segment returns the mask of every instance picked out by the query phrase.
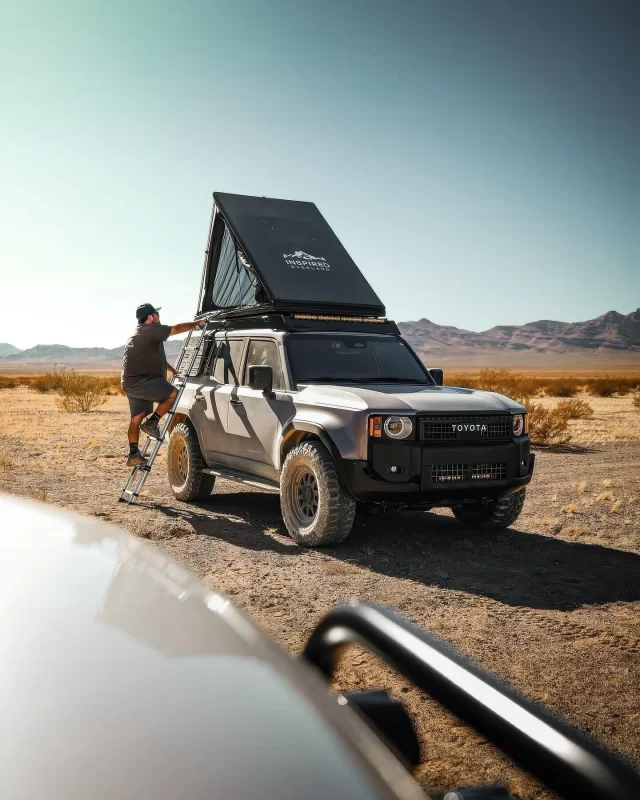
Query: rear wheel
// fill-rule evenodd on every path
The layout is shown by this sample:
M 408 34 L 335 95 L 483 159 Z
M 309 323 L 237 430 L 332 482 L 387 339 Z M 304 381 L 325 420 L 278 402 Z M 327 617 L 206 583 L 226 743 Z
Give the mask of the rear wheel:
M 486 504 L 476 504 L 452 509 L 455 517 L 460 523 L 466 527 L 489 531 L 505 529 L 515 522 L 522 510 L 526 495 L 526 488 L 520 490 Z
M 344 491 L 340 485 L 334 463 L 328 451 L 320 442 L 310 441 L 301 443 L 292 449 L 285 460 L 281 476 L 281 508 L 284 521 L 291 538 L 298 544 L 306 546 L 325 546 L 342 542 L 352 530 L 355 514 L 356 504 Z
M 202 470 L 206 467 L 194 429 L 187 423 L 178 423 L 171 433 L 168 448 L 168 477 L 172 492 L 177 499 L 187 501 L 203 499 L 211 495 L 215 482 L 215 476 L 204 474 Z

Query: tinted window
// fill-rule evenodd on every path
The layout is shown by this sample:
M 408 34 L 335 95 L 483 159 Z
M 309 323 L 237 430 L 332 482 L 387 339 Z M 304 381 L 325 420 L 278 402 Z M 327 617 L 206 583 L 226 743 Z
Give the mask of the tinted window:
M 273 371 L 273 389 L 284 389 L 284 384 L 279 349 L 275 342 L 271 341 L 256 340 L 252 340 L 249 345 L 246 363 L 247 367 L 245 378 L 245 384 L 248 384 L 248 367 L 254 365 L 263 365 L 270 366 Z
M 287 349 L 293 376 L 296 382 L 328 380 L 346 380 L 355 382 L 402 381 L 433 384 L 431 379 L 403 341 L 394 337 L 372 336 L 333 336 L 309 334 L 293 334 L 287 338 Z
M 221 383 L 232 383 L 239 386 L 240 381 L 239 379 L 241 367 L 240 362 L 244 343 L 243 340 L 222 341 L 219 346 L 214 369 L 214 378 Z

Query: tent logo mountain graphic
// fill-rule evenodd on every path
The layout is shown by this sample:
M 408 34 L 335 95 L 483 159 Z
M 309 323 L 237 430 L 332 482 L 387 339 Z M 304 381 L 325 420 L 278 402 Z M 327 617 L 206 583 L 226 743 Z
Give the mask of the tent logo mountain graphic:
M 283 253 L 283 257 L 287 265 L 293 269 L 302 269 L 320 271 L 329 271 L 331 268 L 325 257 L 319 257 L 311 255 L 303 251 L 299 250 L 289 254 Z
M 323 257 L 316 257 L 302 251 L 297 251 L 291 255 L 283 254 L 285 259 L 298 259 L 310 261 L 319 261 L 326 262 L 326 259 Z

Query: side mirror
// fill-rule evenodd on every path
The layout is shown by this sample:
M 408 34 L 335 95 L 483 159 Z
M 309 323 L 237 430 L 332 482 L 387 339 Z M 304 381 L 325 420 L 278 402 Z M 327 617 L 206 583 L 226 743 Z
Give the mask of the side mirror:
M 273 371 L 271 366 L 261 365 L 250 365 L 248 369 L 249 377 L 248 381 L 250 388 L 261 391 L 266 394 L 271 394 L 273 389 Z
M 442 386 L 444 378 L 442 369 L 432 368 L 428 370 L 430 374 L 438 386 Z

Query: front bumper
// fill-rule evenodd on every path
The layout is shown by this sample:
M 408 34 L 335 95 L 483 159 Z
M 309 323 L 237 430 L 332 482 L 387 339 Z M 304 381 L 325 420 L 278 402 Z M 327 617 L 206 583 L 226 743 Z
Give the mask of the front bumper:
M 376 443 L 371 446 L 369 461 L 342 461 L 345 488 L 356 499 L 363 502 L 378 502 L 396 505 L 448 506 L 461 504 L 470 500 L 494 499 L 518 490 L 531 481 L 535 462 L 535 454 L 531 453 L 529 438 L 525 436 L 501 444 L 466 446 L 457 445 L 436 447 L 419 443 Z

